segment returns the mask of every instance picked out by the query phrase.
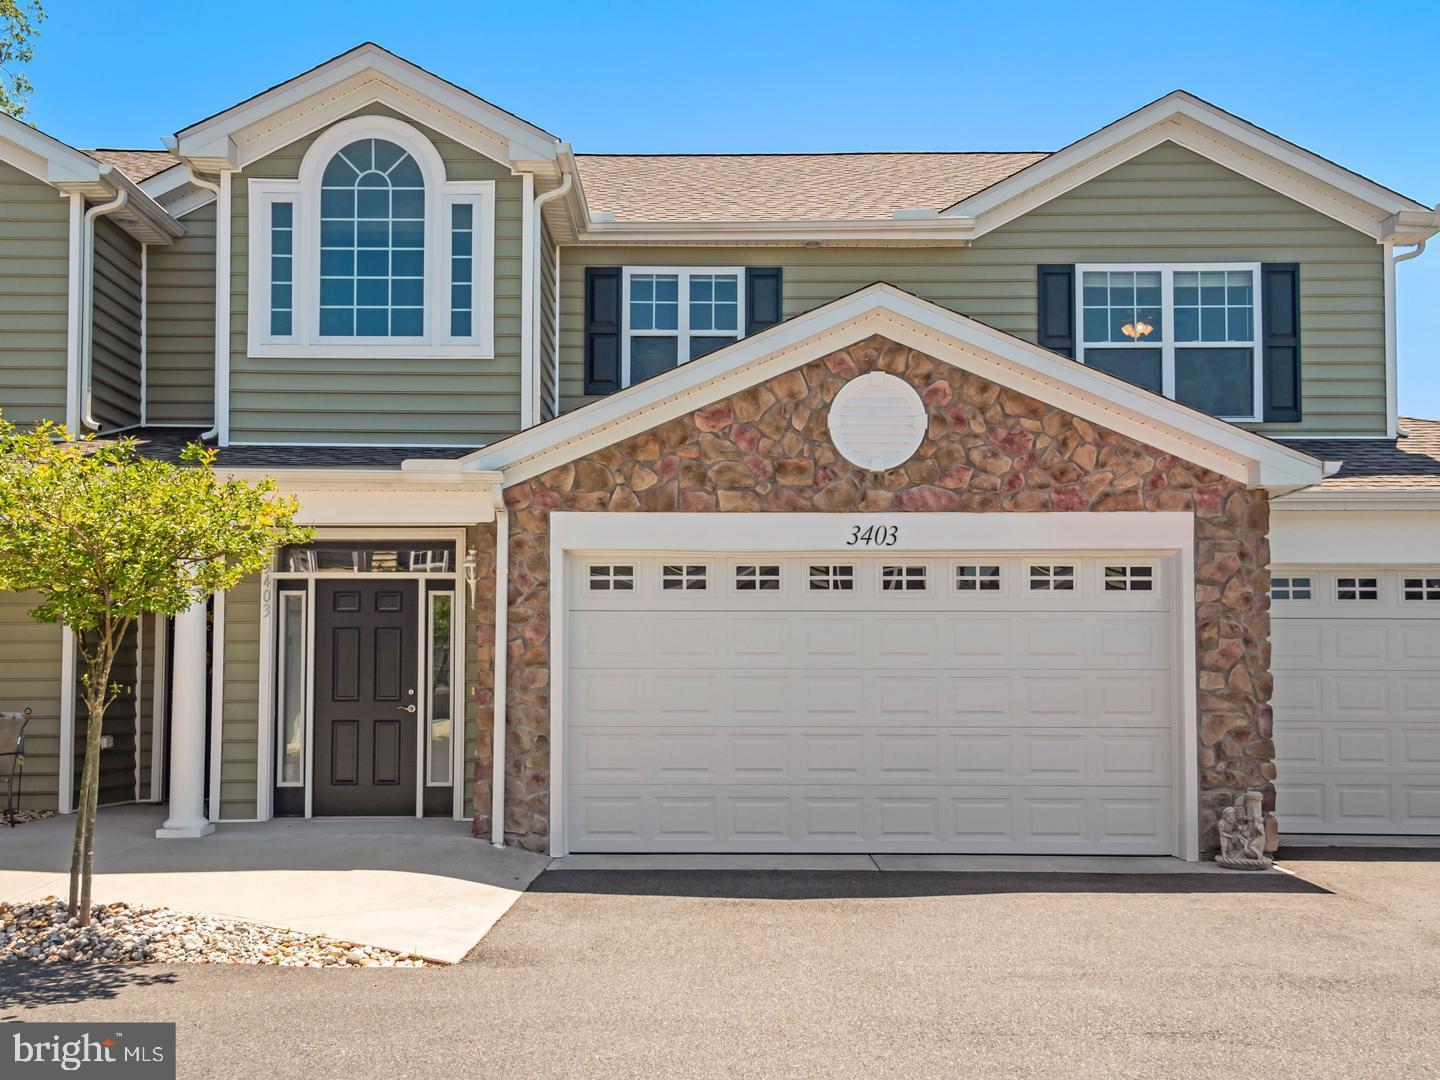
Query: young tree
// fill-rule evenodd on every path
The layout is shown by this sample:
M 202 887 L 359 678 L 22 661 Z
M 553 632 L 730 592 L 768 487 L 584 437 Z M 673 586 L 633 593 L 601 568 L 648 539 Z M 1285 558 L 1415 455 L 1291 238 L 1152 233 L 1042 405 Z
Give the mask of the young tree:
M 0 590 L 38 592 L 41 601 L 29 614 L 42 623 L 61 623 L 76 635 L 88 727 L 72 857 L 69 908 L 88 926 L 103 715 L 122 688 L 111 683 L 111 669 L 125 636 L 139 615 L 174 616 L 211 594 L 232 588 L 245 576 L 260 570 L 278 545 L 307 541 L 311 533 L 295 524 L 296 500 L 276 496 L 274 482 L 222 481 L 212 469 L 215 452 L 195 445 L 185 449 L 181 464 L 140 457 L 130 438 L 102 444 L 76 442 L 66 429 L 47 421 L 27 431 L 0 418 Z
M 0 0 L 0 111 L 21 120 L 26 113 L 28 97 L 34 88 L 25 73 L 17 69 L 33 59 L 35 39 L 46 16 L 39 0 Z

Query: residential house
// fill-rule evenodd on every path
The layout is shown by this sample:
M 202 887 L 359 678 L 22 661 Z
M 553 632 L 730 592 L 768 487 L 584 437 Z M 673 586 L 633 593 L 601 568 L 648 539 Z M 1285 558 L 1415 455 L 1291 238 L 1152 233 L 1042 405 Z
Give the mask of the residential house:
M 478 836 L 546 851 L 1107 853 L 1197 856 L 1214 848 L 1218 815 L 1244 791 L 1262 791 L 1285 833 L 1440 834 L 1440 424 L 1396 413 L 1395 273 L 1440 227 L 1437 211 L 1179 90 L 1050 153 L 594 155 L 370 43 L 179 131 L 158 150 L 82 150 L 0 117 L 0 408 L 24 423 L 47 417 L 169 457 L 193 439 L 216 445 L 226 475 L 270 476 L 299 497 L 315 543 L 277 552 L 270 570 L 172 620 L 144 619 L 119 677 L 130 689 L 108 717 L 102 801 L 169 801 L 166 835 L 201 836 L 216 823 L 286 816 L 431 815 L 473 820 Z M 71 635 L 27 620 L 27 596 L 0 597 L 0 707 L 33 709 L 26 800 L 71 809 L 82 737 Z

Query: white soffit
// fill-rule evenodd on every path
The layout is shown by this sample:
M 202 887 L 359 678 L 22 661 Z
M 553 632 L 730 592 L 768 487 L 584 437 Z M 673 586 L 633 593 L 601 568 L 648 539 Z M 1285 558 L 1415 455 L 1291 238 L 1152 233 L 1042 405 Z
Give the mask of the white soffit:
M 460 459 L 463 469 L 502 470 L 507 484 L 518 482 L 758 384 L 876 333 L 1244 484 L 1286 491 L 1319 483 L 1324 474 L 1322 461 L 1004 333 L 882 282 L 843 298 Z
M 239 168 L 371 104 L 381 103 L 501 163 L 555 160 L 559 139 L 445 80 L 369 42 L 176 134 L 178 154 L 207 168 Z
M 982 235 L 1166 141 L 1174 142 L 1359 231 L 1380 239 L 1390 218 L 1404 211 L 1430 214 L 1432 232 L 1440 229 L 1440 216 L 1431 209 L 1268 132 L 1183 91 L 1175 91 L 943 211 L 942 217 L 973 217 L 976 221 L 974 236 Z

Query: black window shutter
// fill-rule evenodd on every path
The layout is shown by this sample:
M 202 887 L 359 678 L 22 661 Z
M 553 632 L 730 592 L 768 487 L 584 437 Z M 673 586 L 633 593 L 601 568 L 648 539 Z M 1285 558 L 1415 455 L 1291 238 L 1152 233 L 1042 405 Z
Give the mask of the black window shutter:
M 1264 402 L 1263 419 L 1268 422 L 1297 422 L 1301 420 L 1301 385 L 1299 265 L 1294 262 L 1261 265 L 1262 335 Z
M 621 365 L 620 333 L 621 329 L 621 267 L 586 267 L 585 272 L 584 320 L 585 324 L 584 391 L 587 395 L 603 395 L 620 389 Z
M 1037 344 L 1073 359 L 1076 353 L 1075 307 L 1075 269 L 1073 265 L 1052 265 L 1037 266 Z
M 782 269 L 778 267 L 749 267 L 745 273 L 746 305 L 746 323 L 745 332 L 747 336 L 779 323 L 781 318 Z

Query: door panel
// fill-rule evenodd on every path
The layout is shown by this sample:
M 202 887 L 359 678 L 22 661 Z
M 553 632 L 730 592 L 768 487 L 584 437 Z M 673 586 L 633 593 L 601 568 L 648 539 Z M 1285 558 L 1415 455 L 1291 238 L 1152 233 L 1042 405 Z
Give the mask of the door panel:
M 317 815 L 409 815 L 415 813 L 418 698 L 419 587 L 417 582 L 319 582 L 316 586 L 316 672 L 315 733 L 316 743 L 313 812 Z

